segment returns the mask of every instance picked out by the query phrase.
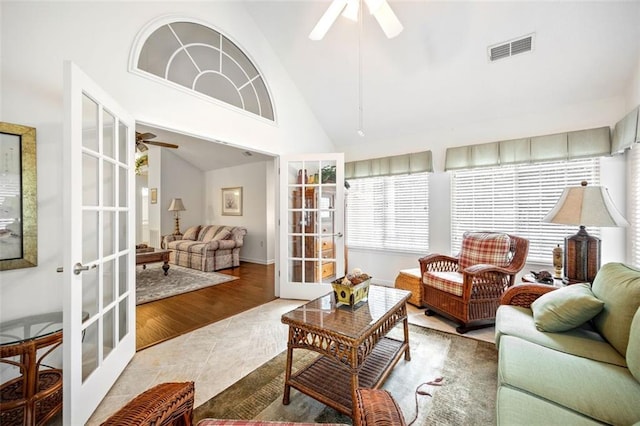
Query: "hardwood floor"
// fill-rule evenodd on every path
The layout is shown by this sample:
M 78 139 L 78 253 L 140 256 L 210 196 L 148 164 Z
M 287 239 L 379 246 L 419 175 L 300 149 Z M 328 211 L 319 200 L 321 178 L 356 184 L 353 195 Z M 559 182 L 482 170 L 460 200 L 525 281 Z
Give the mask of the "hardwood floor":
M 143 349 L 252 308 L 268 302 L 275 299 L 274 288 L 274 265 L 264 265 L 242 262 L 239 268 L 223 270 L 217 272 L 239 277 L 239 279 L 199 290 L 140 305 L 136 309 L 137 350 Z

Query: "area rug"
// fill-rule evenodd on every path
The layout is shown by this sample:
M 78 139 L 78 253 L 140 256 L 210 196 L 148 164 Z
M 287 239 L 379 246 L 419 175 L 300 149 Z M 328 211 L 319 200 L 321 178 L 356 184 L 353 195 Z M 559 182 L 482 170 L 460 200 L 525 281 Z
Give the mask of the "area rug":
M 415 425 L 495 425 L 495 404 L 497 384 L 497 351 L 493 344 L 416 326 L 410 325 L 411 361 L 400 360 L 383 385 L 393 396 L 401 408 L 407 424 L 416 416 L 415 389 L 423 383 L 442 377 L 442 386 L 422 386 L 420 390 L 428 392 L 431 396 L 418 396 L 418 416 Z M 272 420 L 293 422 L 338 423 L 353 424 L 350 418 L 292 388 L 290 405 L 282 405 L 286 351 L 280 354 L 194 410 L 195 421 L 206 418 L 256 420 Z M 294 371 L 305 365 L 317 355 L 309 351 L 294 350 Z M 389 335 L 402 339 L 402 330 L 397 326 Z
M 166 277 L 162 268 L 163 262 L 147 264 L 146 269 L 142 269 L 142 266 L 136 266 L 136 303 L 137 305 L 208 287 L 220 284 L 237 279 L 236 277 L 214 272 L 204 272 L 175 265 L 171 265 Z

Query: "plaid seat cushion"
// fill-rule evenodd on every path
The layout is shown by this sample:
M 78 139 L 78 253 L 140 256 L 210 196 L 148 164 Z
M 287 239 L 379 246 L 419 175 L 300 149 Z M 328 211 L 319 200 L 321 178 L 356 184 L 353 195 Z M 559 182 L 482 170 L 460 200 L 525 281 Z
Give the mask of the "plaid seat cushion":
M 427 285 L 457 296 L 462 296 L 463 292 L 463 277 L 462 273 L 453 271 L 426 271 L 423 276 L 423 283 Z
M 478 264 L 489 264 L 504 267 L 508 266 L 510 262 L 510 249 L 511 241 L 507 234 L 500 233 L 478 232 L 469 232 L 464 234 L 459 260 L 459 269 L 463 270 L 470 266 Z

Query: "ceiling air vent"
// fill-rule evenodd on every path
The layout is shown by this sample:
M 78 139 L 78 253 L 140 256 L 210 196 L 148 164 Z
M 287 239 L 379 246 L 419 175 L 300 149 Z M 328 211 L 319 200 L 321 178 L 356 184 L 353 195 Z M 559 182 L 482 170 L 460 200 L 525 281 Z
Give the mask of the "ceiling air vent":
M 489 56 L 489 60 L 492 62 L 518 54 L 532 51 L 533 45 L 533 34 L 531 34 L 526 36 L 492 46 L 489 46 L 488 50 Z

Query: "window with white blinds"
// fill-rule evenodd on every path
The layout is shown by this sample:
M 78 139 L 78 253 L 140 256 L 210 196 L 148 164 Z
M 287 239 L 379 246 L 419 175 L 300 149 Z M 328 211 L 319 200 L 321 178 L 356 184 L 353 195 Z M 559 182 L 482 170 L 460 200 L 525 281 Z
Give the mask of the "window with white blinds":
M 627 218 L 630 223 L 628 230 L 628 244 L 629 248 L 628 252 L 629 259 L 627 261 L 636 267 L 640 267 L 640 148 L 635 148 L 627 151 L 629 169 L 628 190 L 627 199 L 628 209 Z
M 415 173 L 417 174 L 373 177 L 349 180 L 350 187 L 347 198 L 347 247 L 352 248 L 373 249 L 424 254 L 428 250 L 429 240 L 428 173 Z
M 564 248 L 564 238 L 577 232 L 579 226 L 571 226 L 543 223 L 542 219 L 555 205 L 566 186 L 579 186 L 582 180 L 586 180 L 589 185 L 599 185 L 600 179 L 599 159 L 594 158 L 576 160 L 460 170 L 452 173 L 452 192 L 451 245 L 453 253 L 458 253 L 461 246 L 462 234 L 466 231 L 479 231 L 488 230 L 511 233 L 529 239 L 530 243 L 528 262 L 547 264 L 552 264 L 552 249 L 558 244 Z M 599 236 L 600 232 L 599 228 L 588 228 L 589 235 Z

